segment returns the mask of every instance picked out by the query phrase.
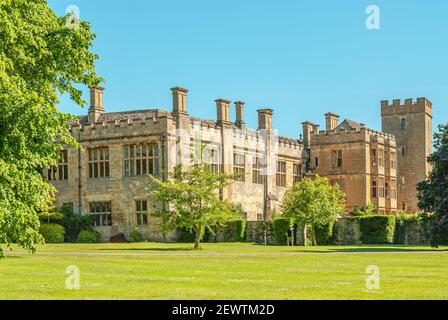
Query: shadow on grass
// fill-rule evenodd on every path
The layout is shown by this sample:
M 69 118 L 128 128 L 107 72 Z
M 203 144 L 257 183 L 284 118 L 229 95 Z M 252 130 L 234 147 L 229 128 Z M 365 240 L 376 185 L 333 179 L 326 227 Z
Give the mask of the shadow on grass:
M 107 251 L 150 251 L 167 252 L 186 251 L 199 251 L 201 250 L 196 250 L 192 247 L 190 248 L 187 247 L 183 248 L 99 248 L 96 250 Z
M 442 248 L 435 249 L 428 246 L 427 247 L 423 246 L 419 247 L 414 246 L 398 245 L 380 245 L 376 246 L 368 245 L 353 245 L 327 246 L 323 245 L 315 247 L 309 246 L 298 246 L 290 247 L 283 245 L 266 245 L 269 247 L 281 247 L 294 249 L 287 252 L 317 253 L 352 253 L 367 253 L 371 252 L 374 253 L 378 253 L 385 252 L 383 253 L 398 252 L 396 253 L 405 252 L 448 252 L 448 249 Z M 256 243 L 252 245 L 259 246 L 264 246 L 264 244 Z

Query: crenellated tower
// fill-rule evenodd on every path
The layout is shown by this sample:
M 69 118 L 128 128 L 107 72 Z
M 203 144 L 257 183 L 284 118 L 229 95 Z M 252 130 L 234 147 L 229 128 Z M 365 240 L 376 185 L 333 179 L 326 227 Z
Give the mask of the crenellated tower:
M 418 212 L 416 186 L 420 182 L 426 179 L 431 169 L 427 162 L 427 158 L 432 152 L 432 104 L 427 98 L 418 98 L 416 102 L 407 98 L 403 105 L 398 98 L 391 104 L 387 101 L 381 101 L 382 128 L 383 132 L 392 134 L 396 137 L 397 151 L 398 202 L 398 208 L 410 212 Z

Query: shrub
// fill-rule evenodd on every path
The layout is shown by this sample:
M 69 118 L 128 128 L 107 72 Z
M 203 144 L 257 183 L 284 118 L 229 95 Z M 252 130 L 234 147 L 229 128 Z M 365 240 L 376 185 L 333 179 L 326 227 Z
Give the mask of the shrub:
M 281 245 L 286 245 L 287 243 L 287 232 L 291 224 L 290 220 L 288 219 L 280 219 L 280 218 L 272 221 L 272 226 L 274 239 L 276 244 Z
M 375 208 L 372 204 L 369 204 L 369 205 L 361 207 L 356 207 L 352 213 L 351 214 L 355 217 L 367 216 L 371 216 L 374 214 Z
M 95 243 L 99 242 L 100 238 L 100 236 L 98 232 L 91 230 L 82 230 L 79 234 L 77 238 L 77 243 Z
M 111 236 L 109 240 L 110 243 L 125 243 L 128 241 L 123 233 L 118 233 L 118 234 Z
M 194 231 L 190 231 L 183 228 L 179 228 L 177 231 L 177 242 L 186 243 L 194 243 L 195 241 L 195 233 Z
M 130 233 L 129 238 L 129 242 L 142 242 L 144 240 L 142 235 L 138 229 L 135 229 Z
M 367 244 L 389 244 L 393 243 L 395 230 L 396 218 L 395 216 L 379 215 L 374 216 L 367 216 L 359 217 L 361 234 L 361 239 L 362 243 Z
M 246 232 L 247 221 L 245 220 L 237 220 L 236 223 L 236 231 L 237 241 L 241 242 L 245 241 L 247 235 Z
M 64 227 L 58 224 L 46 223 L 40 225 L 40 233 L 43 237 L 44 238 L 46 243 L 61 243 L 64 241 L 64 237 L 65 231 Z
M 317 244 L 320 245 L 325 245 L 334 244 L 334 222 L 330 222 L 330 223 L 320 226 L 316 226 L 315 231 Z
M 79 234 L 83 229 L 87 230 L 93 227 L 93 223 L 94 217 L 90 215 L 82 215 L 74 213 L 72 208 L 69 206 L 64 206 L 59 209 L 63 216 L 59 223 L 66 229 L 65 240 L 67 242 L 76 242 L 77 238 Z

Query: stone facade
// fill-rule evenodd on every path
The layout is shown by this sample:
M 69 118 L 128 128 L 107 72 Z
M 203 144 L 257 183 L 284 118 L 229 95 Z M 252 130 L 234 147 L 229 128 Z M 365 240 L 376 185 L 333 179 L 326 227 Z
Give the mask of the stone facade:
M 303 136 L 299 139 L 279 136 L 273 128 L 273 109 L 258 109 L 258 128 L 254 130 L 246 128 L 244 117 L 244 102 L 235 102 L 237 119 L 233 122 L 230 118 L 230 100 L 216 99 L 217 120 L 206 120 L 189 116 L 187 105 L 188 90 L 176 87 L 172 89 L 173 101 L 172 111 L 155 109 L 112 113 L 104 112 L 102 88 L 91 88 L 91 105 L 88 115 L 79 117 L 79 123 L 72 124 L 72 133 L 82 146 L 82 150 L 68 148 L 66 155 L 57 168 L 50 169 L 48 178 L 57 188 L 57 205 L 70 204 L 77 213 L 96 215 L 96 227 L 101 233 L 103 241 L 108 241 L 111 236 L 120 233 L 127 235 L 136 228 L 149 240 L 166 241 L 173 240 L 177 234 L 161 234 L 157 220 L 145 214 L 161 207 L 151 196 L 152 186 L 149 174 L 166 179 L 169 171 L 178 163 L 189 164 L 201 154 L 201 146 L 206 145 L 205 158 L 211 165 L 212 170 L 242 174 L 240 178 L 223 192 L 222 197 L 232 202 L 241 204 L 249 221 L 270 220 L 274 211 L 279 211 L 285 191 L 304 176 L 316 174 L 329 177 L 331 181 L 340 185 L 347 195 L 347 210 L 373 203 L 381 214 L 396 212 L 401 190 L 409 191 L 406 200 L 411 205 L 410 198 L 416 195 L 407 189 L 393 188 L 400 179 L 400 161 L 393 161 L 397 143 L 394 130 L 395 122 L 386 117 L 387 110 L 383 110 L 383 129 L 389 133 L 375 132 L 354 121 L 346 120 L 339 124 L 339 116 L 330 113 L 326 115 L 326 130 L 321 131 L 318 126 L 308 122 L 303 123 Z M 402 172 L 408 184 L 416 182 L 407 176 L 412 172 L 410 162 Z M 409 121 L 409 131 L 413 131 L 414 126 L 420 127 L 419 116 L 415 116 L 415 120 Z M 426 165 L 425 158 L 415 158 L 415 165 L 419 168 Z M 420 145 L 409 143 L 409 151 L 420 150 Z M 378 191 L 372 194 L 372 180 L 377 181 Z M 384 182 L 384 190 L 379 194 L 380 180 Z M 409 119 L 414 119 L 414 112 L 408 114 Z M 383 158 L 378 160 L 381 151 Z

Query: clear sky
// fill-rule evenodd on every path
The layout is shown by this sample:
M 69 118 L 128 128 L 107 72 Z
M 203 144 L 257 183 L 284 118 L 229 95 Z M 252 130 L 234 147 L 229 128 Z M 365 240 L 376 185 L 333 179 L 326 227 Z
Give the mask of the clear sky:
M 180 86 L 189 89 L 188 110 L 192 116 L 216 119 L 215 98 L 246 101 L 245 117 L 249 127 L 257 128 L 256 110 L 262 108 L 274 108 L 274 126 L 283 135 L 298 137 L 301 130 L 301 122 L 307 120 L 324 125 L 324 113 L 331 111 L 343 117 L 365 123 L 373 129 L 381 129 L 379 100 L 427 97 L 433 102 L 434 124 L 448 123 L 448 0 L 423 1 L 411 0 L 342 0 L 338 1 L 262 0 L 172 0 L 168 1 L 136 0 L 121 1 L 111 0 L 50 0 L 49 4 L 60 15 L 64 15 L 67 5 L 79 6 L 81 19 L 90 21 L 97 36 L 93 50 L 102 57 L 97 66 L 98 73 L 106 79 L 104 102 L 107 112 L 155 108 L 171 109 L 171 87 Z M 365 12 L 367 5 L 376 4 L 380 10 L 380 30 L 368 30 L 364 24 L 368 16 Z M 87 113 L 63 97 L 60 109 L 77 115 Z

